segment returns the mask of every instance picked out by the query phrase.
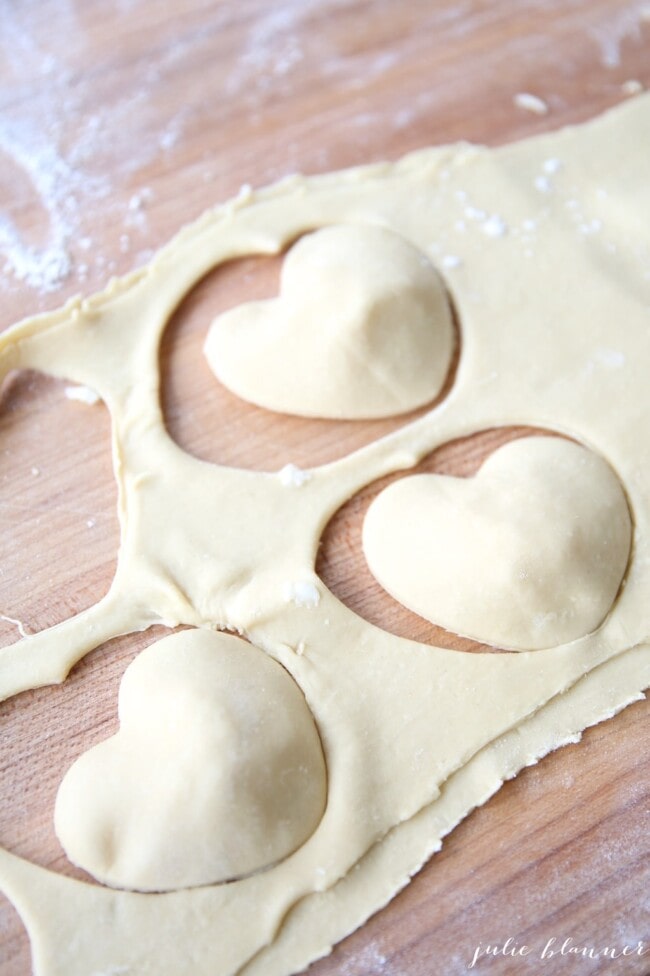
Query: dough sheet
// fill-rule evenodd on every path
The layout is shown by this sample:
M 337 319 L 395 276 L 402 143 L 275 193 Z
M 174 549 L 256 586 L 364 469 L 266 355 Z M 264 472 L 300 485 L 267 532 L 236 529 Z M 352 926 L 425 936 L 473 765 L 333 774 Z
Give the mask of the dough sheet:
M 161 624 L 238 633 L 272 660 L 301 699 L 294 721 L 315 724 L 326 774 L 311 751 L 310 788 L 326 779 L 327 798 L 321 817 L 317 802 L 303 813 L 297 849 L 236 880 L 162 891 L 120 890 L 59 876 L 0 849 L 0 886 L 16 905 L 30 933 L 36 976 L 73 976 L 122 971 L 132 976 L 287 976 L 322 954 L 392 897 L 463 817 L 520 769 L 636 699 L 650 682 L 648 591 L 650 584 L 650 396 L 648 389 L 650 282 L 650 97 L 640 97 L 589 123 L 493 150 L 465 145 L 423 150 L 400 161 L 311 178 L 295 177 L 212 210 L 162 248 L 149 264 L 90 298 L 75 298 L 61 310 L 22 321 L 0 337 L 1 374 L 29 367 L 96 390 L 111 412 L 114 468 L 119 490 L 121 541 L 115 578 L 105 598 L 84 613 L 0 651 L 0 696 L 64 680 L 74 663 L 107 639 Z M 159 343 L 166 323 L 189 290 L 217 264 L 248 254 L 278 254 L 306 233 L 339 226 L 385 229 L 422 253 L 444 282 L 459 324 L 460 359 L 451 389 L 441 402 L 385 438 L 297 478 L 200 462 L 180 449 L 165 430 L 160 404 Z M 552 646 L 516 641 L 519 651 L 459 652 L 399 638 L 364 621 L 331 593 L 314 571 L 319 540 L 331 516 L 363 486 L 394 471 L 406 472 L 443 443 L 483 430 L 521 424 L 560 434 L 580 445 L 626 500 L 614 528 L 603 523 L 620 555 L 604 598 L 577 638 Z M 543 525 L 520 518 L 523 551 L 540 549 Z M 183 735 L 169 735 L 166 761 L 181 761 Z M 598 497 L 588 496 L 576 510 L 591 520 Z M 303 368 L 298 345 L 284 351 L 297 370 Z M 219 694 L 226 709 L 233 688 L 225 679 Z M 259 734 L 259 750 L 270 748 L 269 735 Z

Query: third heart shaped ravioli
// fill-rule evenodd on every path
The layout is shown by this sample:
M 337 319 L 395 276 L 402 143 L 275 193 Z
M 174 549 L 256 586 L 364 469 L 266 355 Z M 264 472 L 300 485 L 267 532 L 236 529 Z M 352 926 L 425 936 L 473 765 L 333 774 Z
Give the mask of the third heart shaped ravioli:
M 287 671 L 262 651 L 238 637 L 204 630 L 185 630 L 150 645 L 126 670 L 119 693 L 120 732 L 84 753 L 68 771 L 59 788 L 55 811 L 55 829 L 70 859 L 107 885 L 147 891 L 171 890 L 233 879 L 265 868 L 291 854 L 309 838 L 320 822 L 326 803 L 327 775 L 318 731 L 302 693 Z
M 334 225 L 305 236 L 289 251 L 283 266 L 280 296 L 274 300 L 245 303 L 218 317 L 211 326 L 204 352 L 215 375 L 235 394 L 264 408 L 297 415 L 338 419 L 364 419 L 401 414 L 432 401 L 441 391 L 450 366 L 454 340 L 451 310 L 442 281 L 424 253 L 393 231 L 381 227 Z
M 632 526 L 627 501 L 616 475 L 604 460 L 587 449 L 564 439 L 536 436 L 514 440 L 494 453 L 472 479 L 423 473 L 401 479 L 382 491 L 370 506 L 363 526 L 363 547 L 369 567 L 382 586 L 406 607 L 453 632 L 506 649 L 533 650 L 567 643 L 594 631 L 609 613 L 624 577 L 630 553 Z

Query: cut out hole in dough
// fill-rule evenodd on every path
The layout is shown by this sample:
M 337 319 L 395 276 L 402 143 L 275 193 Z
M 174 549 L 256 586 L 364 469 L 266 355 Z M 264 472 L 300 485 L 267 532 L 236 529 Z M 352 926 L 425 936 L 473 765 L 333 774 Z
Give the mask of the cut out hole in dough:
M 83 755 L 69 770 L 60 787 L 55 808 L 55 829 L 70 859 L 107 885 L 145 891 L 164 891 L 226 881 L 264 869 L 291 854 L 309 838 L 319 823 L 326 804 L 327 776 L 319 735 L 301 691 L 286 671 L 263 652 L 239 638 L 211 631 L 189 630 L 172 635 L 149 647 L 125 672 L 119 696 L 120 731 Z
M 367 511 L 363 531 L 363 547 L 370 570 L 389 593 L 414 612 L 457 633 L 507 649 L 534 650 L 567 643 L 594 631 L 609 613 L 622 582 L 631 549 L 631 521 L 625 495 L 615 474 L 602 458 L 572 442 L 556 438 L 533 437 L 516 440 L 494 453 L 473 479 L 458 479 L 437 475 L 418 475 L 400 479 L 380 494 Z
M 0 534 L 3 540 L 0 580 L 0 647 L 16 642 L 25 633 L 30 634 L 52 626 L 97 603 L 108 590 L 114 574 L 118 547 L 117 488 L 111 463 L 110 416 L 102 403 L 93 406 L 71 401 L 65 391 L 71 384 L 28 369 L 11 373 L 3 383 L 0 404 L 0 452 L 3 466 L 2 503 L 0 510 Z
M 444 384 L 452 361 L 454 334 L 451 309 L 442 280 L 423 253 L 396 233 L 380 227 L 333 225 L 301 238 L 287 255 L 282 272 L 280 297 L 269 301 L 250 302 L 221 315 L 212 324 L 204 350 L 212 370 L 223 384 L 243 399 L 278 412 L 333 419 L 365 419 L 404 414 L 436 399 Z
M 207 321 L 245 302 L 254 302 L 277 293 L 282 256 L 259 256 L 233 260 L 213 270 L 185 297 L 166 326 L 160 348 L 162 407 L 166 427 L 173 440 L 187 453 L 206 461 L 234 467 L 274 472 L 290 464 L 307 469 L 332 462 L 396 430 L 435 406 L 447 396 L 455 379 L 462 341 L 455 309 L 451 303 L 455 336 L 453 357 L 446 381 L 435 402 L 398 417 L 341 421 L 333 428 L 331 420 L 274 413 L 241 399 L 216 380 L 202 353 Z M 215 417 L 219 419 L 219 437 L 214 436 Z

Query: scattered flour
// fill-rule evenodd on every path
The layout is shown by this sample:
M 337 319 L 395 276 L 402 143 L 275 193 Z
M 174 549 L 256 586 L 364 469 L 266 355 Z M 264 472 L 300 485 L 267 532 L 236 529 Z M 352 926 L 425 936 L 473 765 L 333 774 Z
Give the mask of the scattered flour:
M 296 581 L 285 584 L 283 589 L 285 602 L 289 603 L 293 603 L 298 607 L 310 609 L 316 608 L 320 602 L 320 593 L 317 587 L 310 581 Z
M 552 157 L 545 160 L 543 163 L 542 167 L 545 173 L 549 175 L 553 175 L 559 172 L 562 168 L 562 163 L 560 159 Z
M 617 10 L 613 10 L 611 16 L 606 18 L 602 23 L 589 28 L 588 32 L 598 46 L 602 65 L 607 68 L 615 68 L 621 65 L 621 50 L 623 42 L 629 39 L 637 42 L 641 40 L 641 25 L 650 19 L 650 9 L 647 3 L 639 3 Z
M 505 236 L 508 231 L 508 227 L 504 220 L 499 216 L 495 214 L 490 216 L 482 223 L 481 228 L 483 232 L 490 237 L 497 238 Z
M 4 258 L 3 271 L 20 281 L 45 292 L 55 290 L 70 275 L 71 263 L 68 247 L 74 223 L 76 207 L 74 193 L 77 176 L 60 155 L 53 144 L 26 122 L 14 123 L 10 121 L 0 125 L 0 149 L 16 167 L 24 172 L 31 182 L 48 216 L 49 228 L 49 239 L 46 245 L 38 248 L 25 242 L 17 226 L 7 212 L 0 213 L 0 252 Z
M 287 463 L 281 470 L 277 472 L 277 476 L 283 486 L 290 487 L 300 487 L 311 478 L 311 474 L 301 469 L 292 463 Z
M 533 94 L 526 92 L 521 92 L 514 95 L 513 100 L 515 106 L 529 112 L 538 115 L 544 115 L 548 113 L 548 105 L 543 99 Z
M 385 954 L 375 942 L 370 942 L 355 953 L 347 956 L 340 964 L 340 976 L 398 976 L 396 969 L 390 968 L 390 963 Z
M 624 95 L 631 96 L 641 93 L 643 90 L 643 84 L 639 81 L 635 79 L 629 79 L 621 85 L 621 90 Z
M 94 405 L 101 402 L 101 396 L 94 390 L 88 386 L 80 385 L 75 386 L 66 386 L 64 390 L 65 396 L 70 400 L 90 405 Z
M 467 218 L 471 220 L 481 221 L 486 219 L 487 215 L 485 211 L 472 205 L 469 205 L 465 207 L 464 213 Z
M 127 213 L 125 219 L 125 225 L 128 227 L 134 227 L 144 231 L 147 222 L 146 209 L 148 205 L 152 200 L 154 195 L 150 187 L 144 187 L 132 195 L 129 200 L 127 207 Z

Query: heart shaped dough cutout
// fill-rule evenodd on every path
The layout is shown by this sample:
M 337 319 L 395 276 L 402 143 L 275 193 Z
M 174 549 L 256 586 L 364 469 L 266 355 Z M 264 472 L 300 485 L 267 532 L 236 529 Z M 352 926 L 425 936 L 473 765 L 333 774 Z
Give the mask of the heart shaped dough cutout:
M 292 853 L 312 835 L 324 812 L 327 788 L 326 770 L 319 735 L 302 693 L 288 673 L 263 652 L 239 638 L 210 631 L 188 630 L 169 636 L 146 649 L 125 671 L 119 694 L 120 732 L 83 754 L 68 771 L 59 788 L 55 810 L 55 830 L 70 860 L 107 885 L 144 891 L 164 891 L 229 880 L 265 868 Z
M 205 355 L 214 374 L 231 391 L 246 400 L 271 410 L 305 416 L 335 419 L 356 419 L 382 417 L 404 413 L 432 401 L 442 390 L 451 362 L 454 340 L 451 308 L 441 279 L 425 254 L 398 234 L 379 226 L 332 225 L 301 238 L 287 254 L 282 271 L 279 298 L 242 304 L 214 319 L 206 340 Z
M 567 643 L 594 631 L 609 613 L 622 582 L 630 554 L 632 527 L 626 498 L 616 475 L 603 459 L 575 443 L 554 437 L 534 436 L 512 441 L 491 455 L 473 479 L 426 474 L 403 478 L 382 491 L 369 507 L 363 526 L 363 548 L 370 571 L 396 600 L 423 617 L 454 632 L 499 647 L 515 650 L 535 650 Z

